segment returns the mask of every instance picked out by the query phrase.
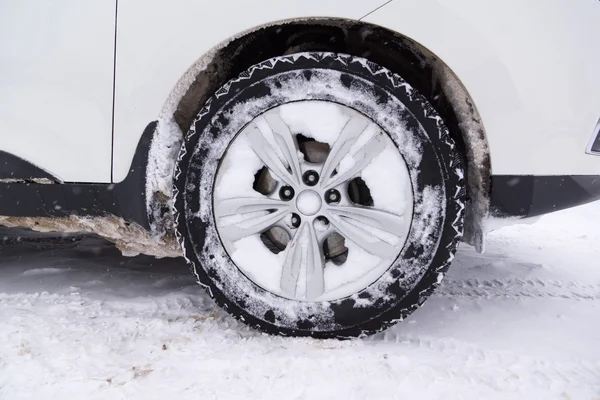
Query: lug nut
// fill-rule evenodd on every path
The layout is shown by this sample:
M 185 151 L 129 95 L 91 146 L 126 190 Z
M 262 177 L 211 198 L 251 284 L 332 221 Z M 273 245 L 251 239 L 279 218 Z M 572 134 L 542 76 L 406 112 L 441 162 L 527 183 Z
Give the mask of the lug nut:
M 291 223 L 292 227 L 297 228 L 300 226 L 301 221 L 300 216 L 295 213 L 293 213 L 291 217 Z
M 281 199 L 285 201 L 289 201 L 290 200 L 294 197 L 295 193 L 293 188 L 289 186 L 284 186 L 280 188 L 279 194 Z
M 341 197 L 340 192 L 335 189 L 331 189 L 327 191 L 325 195 L 325 199 L 327 203 L 337 203 L 340 201 Z
M 319 179 L 319 177 L 318 173 L 312 170 L 308 170 L 310 171 L 306 171 L 303 175 L 303 180 L 305 184 L 309 186 L 313 186 L 317 184 Z

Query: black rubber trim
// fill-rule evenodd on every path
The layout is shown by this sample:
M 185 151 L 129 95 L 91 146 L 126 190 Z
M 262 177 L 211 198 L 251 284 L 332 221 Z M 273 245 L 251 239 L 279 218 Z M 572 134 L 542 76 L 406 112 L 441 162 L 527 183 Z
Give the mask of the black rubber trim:
M 97 216 L 114 215 L 122 218 L 126 221 L 136 223 L 149 230 L 149 221 L 146 209 L 146 196 L 145 192 L 146 178 L 146 169 L 149 151 L 158 121 L 153 121 L 146 128 L 139 142 L 127 177 L 121 182 L 114 184 L 58 183 L 40 184 L 32 181 L 33 177 L 38 178 L 47 178 L 56 183 L 57 179 L 51 176 L 32 175 L 24 171 L 44 171 L 29 163 L 20 159 L 24 164 L 15 164 L 14 156 L 9 155 L 5 158 L 0 158 L 0 165 L 4 165 L 4 160 L 10 161 L 12 168 L 20 167 L 11 179 L 19 179 L 23 182 L 16 182 L 0 183 L 0 215 L 14 217 L 65 217 L 73 215 L 86 216 Z M 4 157 L 5 153 L 0 152 L 0 157 Z
M 491 212 L 492 216 L 503 217 L 533 217 L 595 201 L 600 199 L 600 176 L 591 175 L 573 176 L 536 176 L 492 175 Z
M 0 179 L 11 179 L 27 181 L 31 181 L 35 179 L 46 179 L 55 182 L 59 182 L 59 179 L 42 169 L 15 155 L 0 150 Z

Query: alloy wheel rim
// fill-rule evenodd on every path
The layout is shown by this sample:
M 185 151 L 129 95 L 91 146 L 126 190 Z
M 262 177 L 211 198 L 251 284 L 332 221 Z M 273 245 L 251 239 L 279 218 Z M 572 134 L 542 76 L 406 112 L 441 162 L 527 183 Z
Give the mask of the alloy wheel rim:
M 258 116 L 242 129 L 230 144 L 219 165 L 214 186 L 213 209 L 218 234 L 226 250 L 238 268 L 253 282 L 267 291 L 289 299 L 304 301 L 328 301 L 353 295 L 379 278 L 392 264 L 401 252 L 410 230 L 413 209 L 412 188 L 408 168 L 391 138 L 368 117 L 346 106 L 329 102 L 308 100 L 280 105 Z M 389 176 L 391 170 L 395 175 L 394 182 L 388 182 L 389 188 L 383 187 L 376 175 Z M 386 191 L 394 192 L 396 202 L 384 199 Z

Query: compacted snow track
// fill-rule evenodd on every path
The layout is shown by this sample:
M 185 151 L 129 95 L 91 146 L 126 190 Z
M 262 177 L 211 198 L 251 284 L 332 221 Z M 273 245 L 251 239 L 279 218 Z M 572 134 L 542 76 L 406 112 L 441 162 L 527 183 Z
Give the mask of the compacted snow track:
M 415 398 L 436 399 L 600 399 L 600 202 L 544 217 L 537 224 L 508 227 L 489 235 L 488 252 L 482 256 L 463 244 L 440 289 L 406 321 L 374 337 L 350 341 L 326 341 L 270 337 L 247 328 L 216 307 L 195 282 L 184 261 L 145 257 L 125 258 L 100 238 L 79 236 L 17 240 L 18 232 L 0 229 L 0 399 L 154 399 L 175 398 L 346 399 Z

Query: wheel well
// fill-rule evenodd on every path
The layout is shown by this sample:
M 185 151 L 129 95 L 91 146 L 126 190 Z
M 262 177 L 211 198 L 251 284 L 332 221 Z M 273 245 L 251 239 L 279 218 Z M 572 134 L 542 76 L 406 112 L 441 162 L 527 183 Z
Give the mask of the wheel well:
M 474 103 L 467 91 L 447 65 L 425 47 L 407 37 L 384 28 L 357 21 L 326 19 L 288 21 L 256 28 L 212 50 L 212 59 L 204 69 L 198 72 L 173 112 L 173 119 L 182 132 L 186 132 L 206 100 L 224 84 L 253 65 L 272 57 L 306 51 L 323 51 L 344 53 L 366 58 L 398 74 L 428 99 L 443 119 L 461 152 L 467 167 L 468 199 L 465 226 L 465 241 L 482 250 L 484 237 L 481 220 L 488 214 L 490 186 L 490 165 L 489 152 L 484 128 Z

